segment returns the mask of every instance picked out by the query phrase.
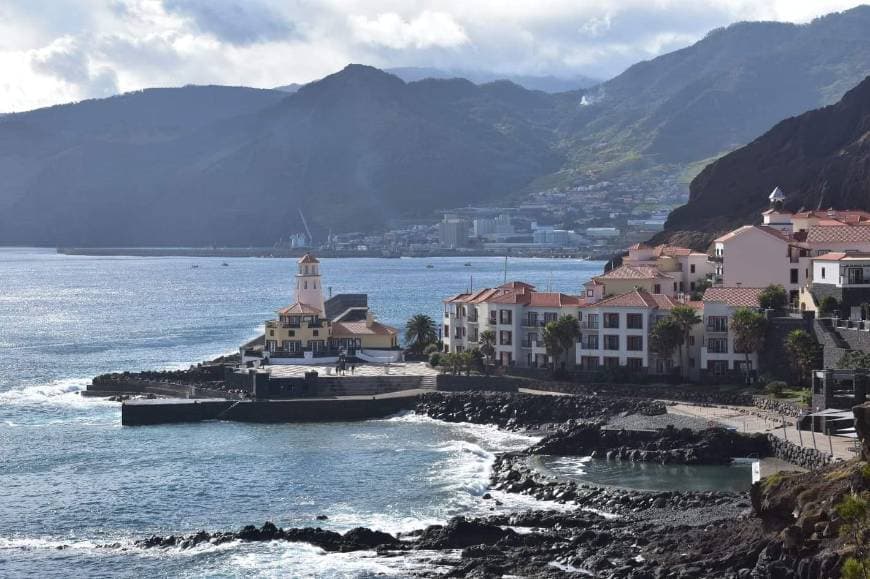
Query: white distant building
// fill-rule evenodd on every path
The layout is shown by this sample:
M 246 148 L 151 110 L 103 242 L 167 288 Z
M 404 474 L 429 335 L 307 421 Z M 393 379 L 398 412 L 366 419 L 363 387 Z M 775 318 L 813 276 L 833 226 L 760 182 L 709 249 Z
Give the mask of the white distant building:
M 735 311 L 740 308 L 759 309 L 759 298 L 762 288 L 737 287 L 714 287 L 706 290 L 703 299 L 703 322 L 704 342 L 700 352 L 700 377 L 721 377 L 733 374 L 745 374 L 746 354 L 736 350 L 734 340 L 734 333 L 731 329 L 731 320 Z M 758 368 L 758 353 L 751 353 L 749 357 L 750 372 Z
M 542 245 L 548 245 L 554 247 L 576 247 L 580 240 L 579 236 L 572 231 L 567 230 L 549 229 L 538 229 L 533 232 L 533 240 L 535 244 Z
M 585 230 L 586 235 L 593 238 L 612 238 L 620 236 L 620 230 L 616 228 L 610 227 L 590 227 Z
M 514 235 L 515 231 L 510 216 L 506 214 L 501 214 L 494 218 L 478 218 L 473 221 L 472 232 L 474 237 L 483 237 L 495 240 L 502 239 Z
M 487 288 L 468 293 L 459 294 L 444 301 L 444 315 L 442 341 L 447 352 L 460 352 L 477 348 L 480 335 L 484 330 L 491 330 L 496 334 L 495 362 L 504 366 L 531 367 L 545 367 L 550 363 L 543 342 L 542 333 L 545 325 L 563 315 L 571 315 L 579 319 L 580 306 L 584 303 L 581 298 L 560 293 L 535 291 L 534 286 L 521 282 L 512 282 L 493 288 Z M 565 355 L 570 362 L 574 362 L 575 354 L 573 350 Z
M 459 248 L 468 246 L 469 222 L 454 215 L 449 214 L 445 214 L 443 219 L 439 224 L 439 238 L 442 247 L 449 248 Z

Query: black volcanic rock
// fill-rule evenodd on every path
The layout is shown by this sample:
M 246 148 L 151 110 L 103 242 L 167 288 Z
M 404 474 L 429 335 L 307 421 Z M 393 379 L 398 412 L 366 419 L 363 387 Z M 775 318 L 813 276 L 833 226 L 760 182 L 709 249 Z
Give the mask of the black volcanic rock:
M 708 232 L 695 246 L 700 246 L 709 241 L 713 233 L 760 220 L 760 213 L 768 204 L 768 195 L 777 185 L 787 193 L 786 208 L 793 210 L 801 209 L 852 208 L 870 210 L 870 76 L 848 93 L 837 104 L 808 112 L 781 122 L 753 142 L 707 166 L 691 183 L 691 196 L 688 204 L 673 211 L 667 220 L 665 236 L 686 230 Z

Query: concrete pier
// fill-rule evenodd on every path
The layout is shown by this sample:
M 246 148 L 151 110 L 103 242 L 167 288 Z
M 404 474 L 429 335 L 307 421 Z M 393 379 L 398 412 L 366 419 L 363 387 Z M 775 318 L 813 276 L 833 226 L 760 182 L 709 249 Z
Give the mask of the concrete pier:
M 268 399 L 264 400 L 178 399 L 130 400 L 122 404 L 122 425 L 130 426 L 217 420 L 269 423 L 343 421 L 363 420 L 381 418 L 414 408 L 418 395 L 425 390 L 409 390 L 373 396 L 352 396 L 328 398 Z

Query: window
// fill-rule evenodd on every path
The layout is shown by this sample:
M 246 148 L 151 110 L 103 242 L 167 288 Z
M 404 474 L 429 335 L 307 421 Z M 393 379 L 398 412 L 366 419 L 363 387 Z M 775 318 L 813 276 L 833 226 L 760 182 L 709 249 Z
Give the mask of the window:
M 690 282 L 690 291 L 695 291 L 696 287 L 696 282 Z
M 821 269 L 821 278 L 824 279 L 825 279 L 826 275 L 826 269 L 827 268 L 823 267 Z
M 694 335 L 690 335 L 688 338 L 688 342 L 689 346 L 694 346 L 695 344 L 695 337 Z
M 274 330 L 270 330 L 269 334 L 270 336 L 274 336 Z
M 581 358 L 582 367 L 587 370 L 593 370 L 599 368 L 599 361 L 598 357 L 586 356 Z
M 590 289 L 587 289 L 586 292 L 586 296 L 589 297 L 594 297 L 594 290 Z
M 678 286 L 677 282 L 673 282 L 673 291 L 676 293 L 678 290 Z
M 619 335 L 604 335 L 604 350 L 619 350 Z
M 536 312 L 529 312 L 527 315 L 527 320 L 526 325 L 530 327 L 534 327 L 538 325 L 538 317 Z
M 586 335 L 582 336 L 582 345 L 584 349 L 597 350 L 599 347 L 599 336 L 596 334 L 592 335 Z
M 604 328 L 619 328 L 619 313 L 604 313 Z
M 545 325 L 550 322 L 554 322 L 558 320 L 558 315 L 555 313 L 544 313 L 543 317 L 543 321 L 544 325 Z
M 643 336 L 627 336 L 626 345 L 626 349 L 630 351 L 643 351 Z
M 499 341 L 500 345 L 512 345 L 512 331 L 499 331 Z
M 443 329 L 444 335 L 449 337 L 450 333 L 449 330 L 449 326 L 445 324 L 443 327 Z
M 797 268 L 791 268 L 790 271 L 790 283 L 793 284 L 797 284 L 799 276 Z
M 500 324 L 512 324 L 512 310 L 499 310 L 499 320 Z
M 643 315 L 636 313 L 630 313 L 626 315 L 626 327 L 629 329 L 643 329 Z
M 599 329 L 599 314 L 588 314 L 586 320 L 585 324 L 583 326 L 587 329 Z
M 619 358 L 617 357 L 605 357 L 604 360 L 604 366 L 607 368 L 614 368 L 619 366 Z
M 707 351 L 710 353 L 728 353 L 728 339 L 719 337 L 715 338 L 707 338 Z
M 687 360 L 689 360 L 689 368 L 695 368 L 695 359 L 691 357 Z
M 707 319 L 707 330 L 713 332 L 727 332 L 728 328 L 728 316 L 709 316 Z
M 661 285 L 659 284 L 655 284 L 654 287 L 654 291 L 653 293 L 657 294 L 661 294 Z
M 627 358 L 626 360 L 628 368 L 634 370 L 641 370 L 643 367 L 643 358 Z
M 294 337 L 295 335 L 295 330 L 290 330 L 289 329 L 288 334 L 290 337 Z M 315 334 L 316 336 L 316 333 Z
M 495 325 L 497 321 L 497 315 L 496 311 L 491 311 L 489 317 L 489 323 L 493 325 Z
M 691 264 L 690 267 L 690 272 L 691 274 L 695 274 L 696 272 L 696 266 L 695 264 Z
M 713 360 L 708 362 L 708 370 L 714 375 L 720 376 L 726 374 L 728 370 L 728 360 Z

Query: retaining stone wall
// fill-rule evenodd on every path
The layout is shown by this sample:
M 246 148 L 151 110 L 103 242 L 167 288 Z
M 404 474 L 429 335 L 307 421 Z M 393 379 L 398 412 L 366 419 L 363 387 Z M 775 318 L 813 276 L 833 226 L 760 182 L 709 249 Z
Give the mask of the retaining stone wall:
M 788 441 L 782 439 L 772 434 L 767 435 L 771 456 L 772 456 L 809 470 L 815 470 L 833 462 L 831 456 L 815 449 L 802 447 Z
M 753 405 L 764 410 L 781 414 L 791 417 L 797 417 L 805 408 L 798 403 L 773 399 L 763 396 L 758 395 L 753 397 Z

